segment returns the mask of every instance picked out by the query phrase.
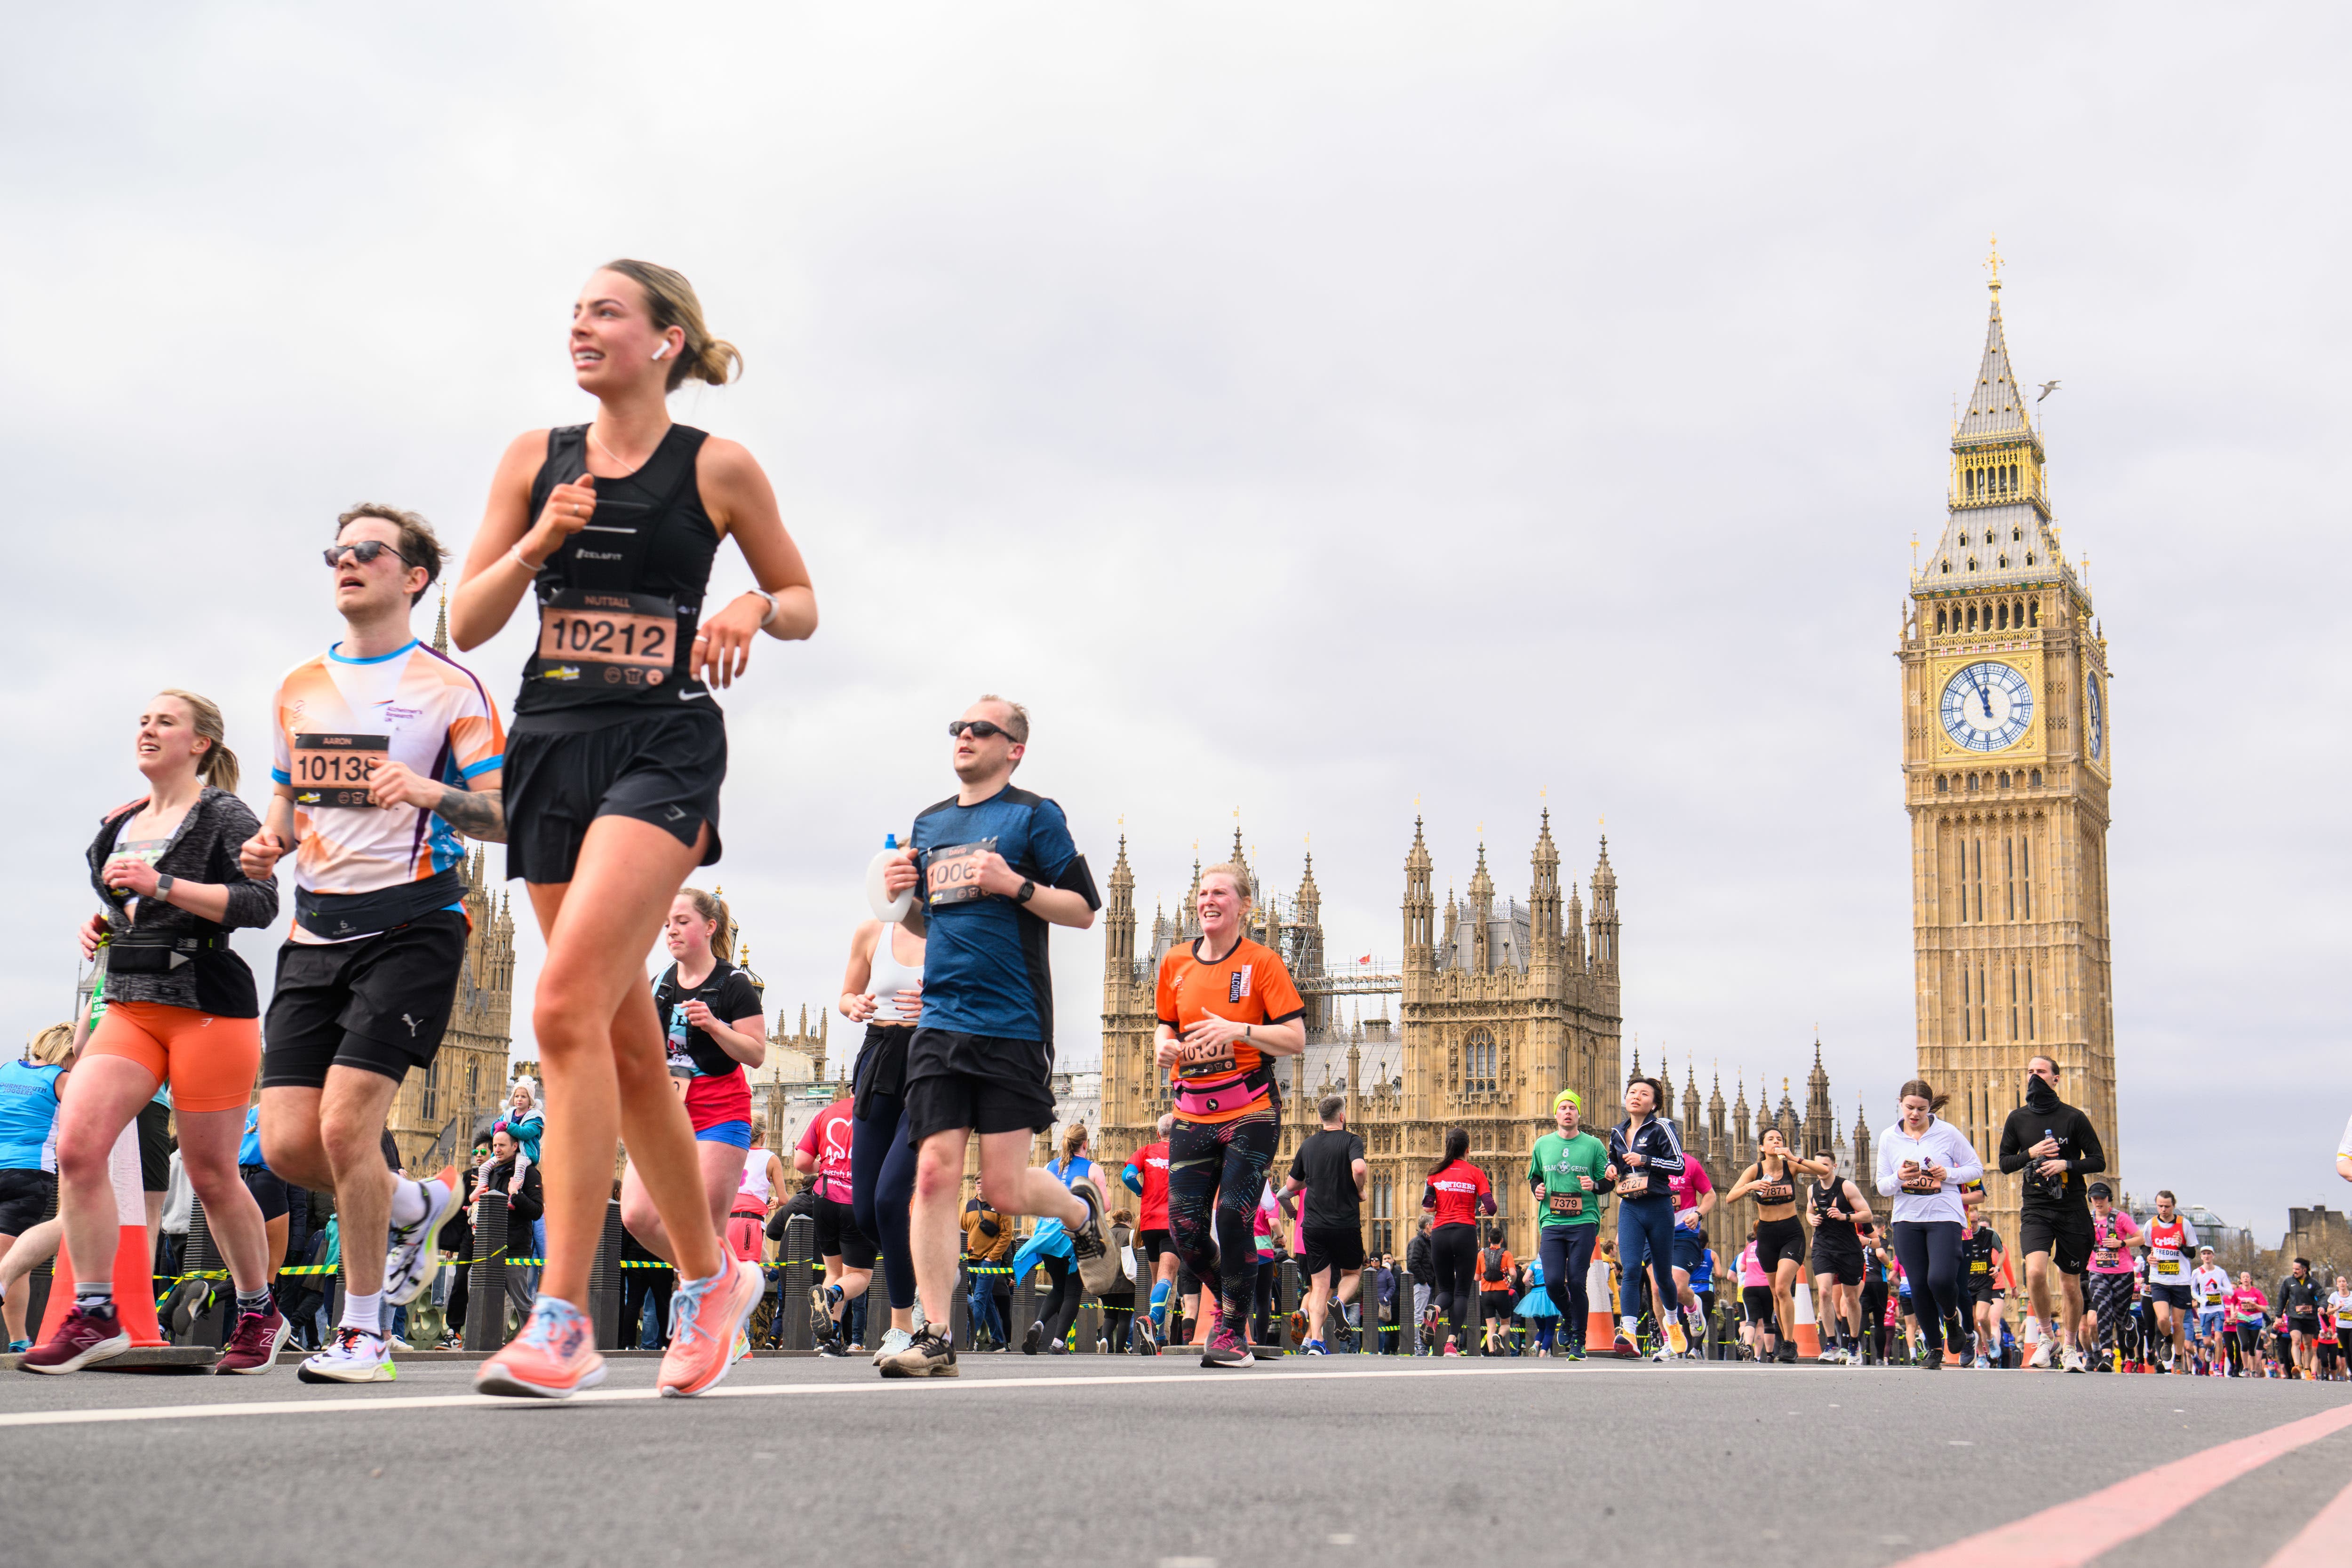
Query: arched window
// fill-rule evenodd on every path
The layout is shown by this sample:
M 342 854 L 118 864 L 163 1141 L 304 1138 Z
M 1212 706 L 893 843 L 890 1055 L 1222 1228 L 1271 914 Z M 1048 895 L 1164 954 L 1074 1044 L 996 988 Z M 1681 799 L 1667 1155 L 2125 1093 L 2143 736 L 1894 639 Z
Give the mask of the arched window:
M 1967 789 L 1972 793 L 1979 789 L 1979 776 L 1971 771 L 1967 777 Z
M 2011 783 L 2010 775 L 2007 770 L 2001 770 L 1998 777 L 1998 782 L 1999 788 L 2005 789 L 2009 788 Z
M 1998 558 L 1997 563 L 2000 569 L 2006 570 L 2009 564 L 2006 555 L 2004 554 Z
M 2022 534 L 2021 528 L 2012 528 L 2012 541 L 2021 541 Z
M 1971 557 L 1966 560 L 1966 570 L 1972 572 L 1977 570 L 1977 561 L 1975 558 Z
M 1950 559 L 1947 558 L 1941 562 L 1941 570 L 1943 574 L 1948 574 L 1953 570 Z
M 2009 623 L 2009 612 L 2007 603 L 2003 602 L 1998 607 L 1997 615 L 1999 629 L 2007 630 Z M 2001 564 L 2006 564 L 2005 558 Z
M 1949 777 L 1938 775 L 1936 781 L 1937 791 L 1940 793 L 1948 792 L 1949 785 Z
M 1939 606 L 1937 611 L 1936 624 L 1936 629 L 1938 633 L 1942 633 L 1948 630 L 1947 623 L 1947 613 L 1945 608 Z
M 1495 1092 L 1498 1088 L 1497 1050 L 1492 1032 L 1482 1027 L 1471 1030 L 1465 1041 L 1465 1092 Z
M 2029 626 L 2039 627 L 2039 600 L 2029 601 Z M 2028 564 L 2032 564 L 2032 557 L 2029 554 Z
M 1977 606 L 1971 602 L 1967 608 L 1967 630 L 1973 632 L 1977 628 L 1977 618 L 1978 614 Z
M 2042 770 L 2035 768 L 2031 770 L 2030 777 L 2031 787 L 2037 788 L 2042 787 Z
M 1991 529 L 1988 529 L 1985 534 L 1983 543 L 1989 547 L 1995 543 L 1995 535 Z
M 2025 558 L 2025 563 L 2029 568 L 2035 564 L 2036 558 L 2034 552 L 2027 552 Z

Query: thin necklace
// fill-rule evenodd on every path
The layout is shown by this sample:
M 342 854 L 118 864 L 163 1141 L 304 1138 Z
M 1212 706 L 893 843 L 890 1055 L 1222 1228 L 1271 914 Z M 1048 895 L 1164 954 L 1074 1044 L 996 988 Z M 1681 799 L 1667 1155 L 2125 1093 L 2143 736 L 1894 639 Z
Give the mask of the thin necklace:
M 596 434 L 595 424 L 593 421 L 587 431 L 589 440 L 606 455 L 609 460 L 631 473 L 642 466 L 642 463 L 631 464 L 620 458 Z

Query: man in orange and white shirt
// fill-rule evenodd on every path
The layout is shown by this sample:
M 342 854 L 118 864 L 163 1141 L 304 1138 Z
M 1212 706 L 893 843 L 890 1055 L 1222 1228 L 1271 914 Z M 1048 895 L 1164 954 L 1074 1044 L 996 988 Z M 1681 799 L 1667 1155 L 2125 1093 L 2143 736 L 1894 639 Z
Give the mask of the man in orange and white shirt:
M 494 706 L 472 674 L 413 636 L 409 615 L 442 566 L 442 547 L 420 517 L 365 504 L 343 514 L 326 556 L 345 636 L 286 674 L 275 699 L 273 794 L 260 831 L 243 847 L 246 873 L 267 876 L 290 847 L 295 858 L 296 921 L 281 950 L 265 1032 L 259 1130 L 264 1159 L 281 1178 L 337 1193 L 347 1286 L 342 1322 L 332 1342 L 299 1369 L 302 1382 L 390 1382 L 395 1375 L 381 1328 L 383 1306 L 406 1303 L 429 1283 L 437 1263 L 436 1238 L 456 1200 L 453 1171 L 421 1182 L 388 1170 L 381 1149 L 391 1100 L 411 1068 L 431 1068 L 452 1008 L 469 930 L 459 873 L 466 834 L 496 841 L 505 835 L 499 791 L 505 737 Z

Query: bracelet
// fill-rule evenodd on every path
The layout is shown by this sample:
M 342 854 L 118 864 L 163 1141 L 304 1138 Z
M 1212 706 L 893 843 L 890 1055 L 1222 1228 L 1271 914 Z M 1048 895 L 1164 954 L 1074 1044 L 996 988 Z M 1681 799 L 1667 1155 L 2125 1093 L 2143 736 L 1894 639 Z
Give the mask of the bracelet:
M 534 577 L 543 569 L 543 563 L 536 564 L 530 561 L 520 553 L 520 540 L 514 545 L 510 547 L 507 557 Z
M 772 623 L 779 610 L 779 604 L 775 595 L 755 586 L 746 591 L 766 601 L 767 609 L 760 623 L 760 630 L 766 630 Z

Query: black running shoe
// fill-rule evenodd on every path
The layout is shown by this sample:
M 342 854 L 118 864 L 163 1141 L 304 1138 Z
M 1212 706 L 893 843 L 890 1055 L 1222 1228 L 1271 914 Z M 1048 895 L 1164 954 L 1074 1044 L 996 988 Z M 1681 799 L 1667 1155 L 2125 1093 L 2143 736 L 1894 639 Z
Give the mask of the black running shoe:
M 928 1325 L 913 1340 L 908 1348 L 884 1361 L 880 1367 L 880 1375 L 887 1378 L 950 1377 L 959 1375 L 954 1348 L 949 1339 L 935 1327 Z
M 1034 1355 L 1039 1353 L 1042 1337 L 1042 1322 L 1034 1322 L 1028 1327 L 1025 1333 L 1022 1348 L 1024 1354 Z
M 1253 1365 L 1255 1359 L 1249 1349 L 1232 1330 L 1222 1323 L 1213 1334 L 1202 1356 L 1201 1366 L 1212 1368 L 1236 1368 Z

